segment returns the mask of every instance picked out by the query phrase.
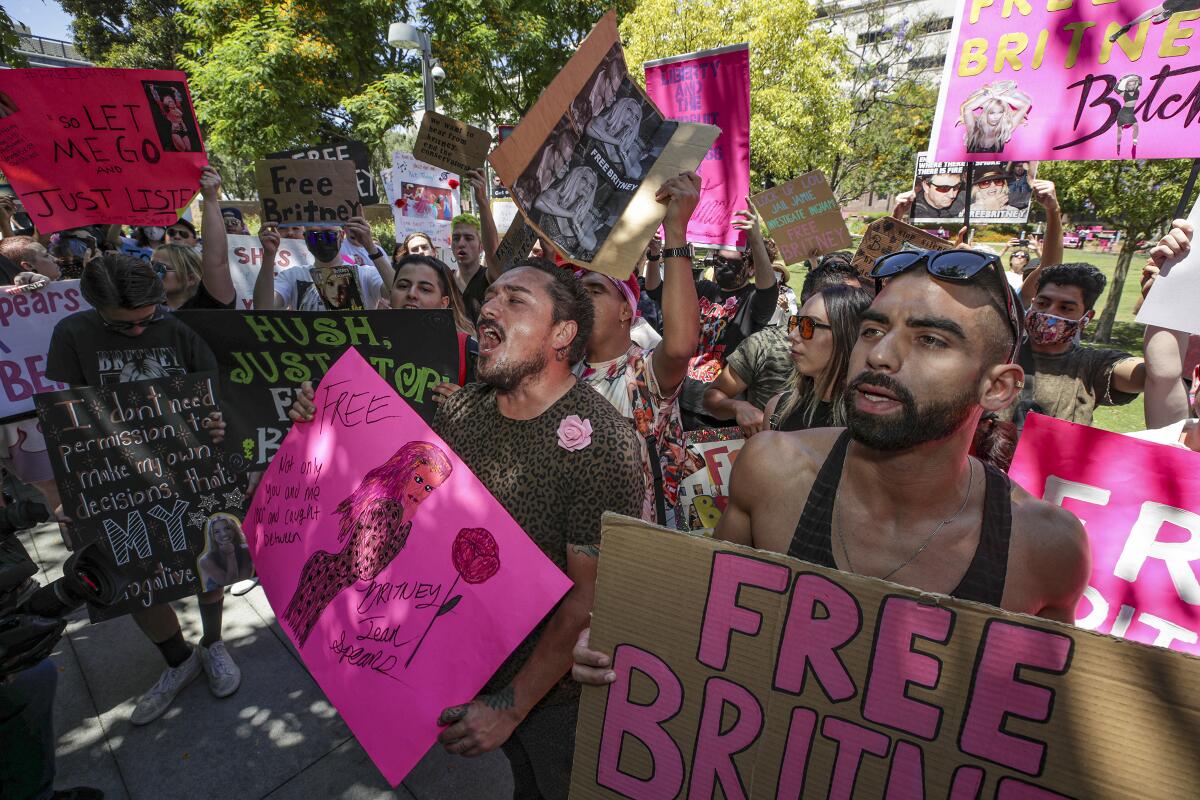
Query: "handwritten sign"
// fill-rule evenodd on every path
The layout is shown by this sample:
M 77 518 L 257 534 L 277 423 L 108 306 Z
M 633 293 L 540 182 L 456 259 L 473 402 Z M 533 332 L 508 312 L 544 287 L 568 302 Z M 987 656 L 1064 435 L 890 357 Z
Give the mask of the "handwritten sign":
M 58 321 L 76 311 L 90 307 L 80 292 L 78 280 L 54 282 L 36 292 L 11 295 L 0 293 L 0 422 L 31 415 L 34 411 L 34 394 L 68 387 L 48 380 L 45 375 L 45 364 L 53 329 Z
M 413 146 L 413 157 L 422 162 L 462 175 L 471 170 L 482 169 L 491 146 L 492 136 L 486 131 L 431 110 L 426 110 Z
M 716 526 L 728 503 L 729 483 L 734 463 L 746 441 L 740 428 L 731 427 L 716 429 L 703 429 L 687 432 L 685 438 L 688 455 L 688 463 L 700 465 L 700 468 L 680 480 L 680 499 L 684 509 L 683 528 L 688 530 L 711 532 Z
M 868 225 L 851 264 L 864 276 L 870 272 L 876 259 L 884 255 L 906 249 L 919 249 L 946 250 L 953 249 L 953 243 L 889 216 L 877 220 Z
M 768 233 L 775 241 L 786 263 L 791 264 L 850 247 L 852 241 L 838 203 L 823 173 L 818 169 L 753 196 L 750 201 L 761 217 Z
M 88 608 L 92 621 L 106 619 L 244 579 L 253 574 L 236 515 L 246 502 L 239 484 L 240 459 L 230 458 L 210 443 L 208 415 L 218 410 L 215 375 L 193 374 L 160 379 L 43 393 L 36 396 L 37 411 L 65 512 L 72 520 L 73 533 L 83 543 L 99 540 L 131 582 L 122 601 L 108 608 Z
M 370 154 L 365 144 L 358 141 L 346 141 L 266 154 L 266 159 L 313 159 L 351 161 L 355 167 L 359 196 L 363 203 L 369 205 L 378 203 L 380 199 L 370 161 Z
M 568 590 L 571 582 L 552 564 L 452 450 L 398 396 L 357 351 L 349 350 L 332 366 L 316 395 L 316 419 L 292 430 L 263 478 L 247 517 L 247 533 L 264 590 L 283 628 L 311 673 L 389 782 L 396 786 L 436 740 L 440 711 L 474 697 L 505 659 Z
M 284 226 L 294 225 L 339 226 L 363 211 L 354 164 L 346 161 L 295 159 L 274 159 L 256 162 L 255 169 L 257 187 L 262 205 L 262 222 Z
M 740 44 L 651 61 L 644 64 L 646 92 L 668 119 L 716 126 L 721 131 L 697 169 L 704 185 L 700 201 L 688 224 L 687 241 L 730 248 L 745 245 L 744 235 L 730 225 L 733 213 L 746 207 L 746 198 L 750 191 L 750 109 L 749 44 Z
M 1033 414 L 1027 418 L 1010 471 L 1011 477 L 1030 492 L 1070 510 L 1084 522 L 1092 552 L 1092 577 L 1076 615 L 1079 627 L 1200 655 L 1200 587 L 1195 566 L 1200 557 L 1200 454 Z
M 1184 0 L 1073 3 L 1069 2 L 1023 3 L 1018 6 L 986 0 L 957 3 L 934 124 L 932 149 L 938 161 L 1035 159 L 1050 160 L 1159 159 L 1200 156 L 1194 100 L 1200 53 L 1192 40 L 1200 14 L 1195 3 Z
M 497 258 L 501 265 L 502 269 L 508 269 L 517 260 L 525 258 L 529 255 L 537 238 L 536 232 L 527 222 L 522 214 L 517 213 L 510 224 L 497 249 Z
M 582 799 L 629 797 L 652 800 L 681 797 L 774 798 L 950 798 L 1154 800 L 1192 796 L 1200 780 L 1199 708 L 1188 700 L 1200 685 L 1198 662 L 1187 655 L 1099 636 L 1068 626 L 827 569 L 779 555 L 661 529 L 615 515 L 605 516 L 591 633 L 592 646 L 613 655 L 614 683 L 583 689 L 570 797 Z
M 17 69 L 0 71 L 0 91 L 16 101 L 20 110 L 0 121 L 0 165 L 39 231 L 48 232 L 98 223 L 165 226 L 177 221 L 179 210 L 187 206 L 198 191 L 200 170 L 207 162 L 184 74 L 172 71 L 70 68 L 62 69 Z
M 228 441 L 250 464 L 265 464 L 279 447 L 292 423 L 287 414 L 302 381 L 319 382 L 337 359 L 349 348 L 357 348 L 385 381 L 407 400 L 425 420 L 432 420 L 436 409 L 431 389 L 439 383 L 458 379 L 458 346 L 452 314 L 447 310 L 409 310 L 349 312 L 258 311 L 239 314 L 207 310 L 177 311 L 179 318 L 194 329 L 214 351 L 220 367 Z
M 236 307 L 240 310 L 251 310 L 253 306 L 254 287 L 263 259 L 263 248 L 260 240 L 257 236 L 227 235 L 228 259 L 231 273 L 237 296 Z M 281 239 L 275 259 L 273 272 L 276 276 L 280 271 L 295 266 L 311 267 L 316 261 L 302 239 Z
M 392 168 L 384 177 L 389 187 L 396 237 L 399 242 L 411 233 L 421 233 L 429 237 L 435 248 L 448 253 L 451 245 L 451 220 L 461 211 L 460 192 L 460 175 L 425 163 L 407 153 L 395 152 L 392 156 Z

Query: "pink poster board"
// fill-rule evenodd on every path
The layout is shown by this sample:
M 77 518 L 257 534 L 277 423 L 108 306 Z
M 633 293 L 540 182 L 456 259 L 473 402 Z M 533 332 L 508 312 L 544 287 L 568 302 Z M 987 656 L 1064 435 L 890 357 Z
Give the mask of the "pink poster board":
M 1032 494 L 1065 507 L 1083 521 L 1090 542 L 1093 564 L 1092 578 L 1076 613 L 1079 627 L 1200 655 L 1200 582 L 1196 568 L 1200 561 L 1200 454 L 1184 449 L 1158 444 L 1034 414 L 1028 416 L 1009 475 Z
M 749 154 L 750 111 L 749 44 L 743 43 L 719 49 L 704 51 L 648 62 L 644 65 L 647 93 L 667 119 L 716 125 L 721 131 L 697 171 L 702 180 L 701 199 L 688 227 L 688 241 L 730 247 L 745 246 L 744 235 L 729 224 L 735 211 L 746 209 L 750 185 Z
M 568 590 L 571 583 L 537 547 L 467 467 L 353 348 L 336 361 L 317 389 L 315 420 L 292 428 L 258 487 L 244 527 L 261 583 L 283 629 L 298 650 L 306 666 L 388 781 L 397 785 L 429 749 L 441 729 L 435 724 L 442 709 L 471 701 L 507 657 Z
M 80 226 L 100 223 L 165 226 L 175 222 L 197 192 L 201 168 L 208 163 L 183 72 L 171 71 L 69 68 L 0 70 L 0 90 L 19 108 L 17 112 L 0 120 L 0 165 L 39 231 L 47 233 Z
M 937 161 L 1087 160 L 1191 157 L 1200 155 L 1200 124 L 1197 120 L 1195 95 L 1200 58 L 1196 38 L 1200 9 L 1188 2 L 1158 3 L 1154 0 L 1015 2 L 1008 0 L 964 0 L 958 4 L 934 124 L 932 149 Z M 1183 7 L 1176 13 L 1162 10 L 1163 6 Z

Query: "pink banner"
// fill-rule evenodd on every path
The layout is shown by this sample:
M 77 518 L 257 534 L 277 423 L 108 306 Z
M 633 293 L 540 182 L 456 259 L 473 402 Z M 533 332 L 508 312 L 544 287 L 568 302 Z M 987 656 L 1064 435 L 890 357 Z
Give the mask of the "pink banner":
M 1029 492 L 1074 512 L 1084 523 L 1091 546 L 1093 565 L 1091 581 L 1076 612 L 1078 626 L 1120 637 L 1200 655 L 1200 584 L 1195 566 L 1200 559 L 1200 454 L 1034 414 L 1028 416 L 1009 475 Z
M 647 62 L 645 68 L 647 93 L 668 119 L 716 125 L 722 130 L 697 171 L 702 179 L 701 199 L 688 227 L 688 241 L 731 247 L 744 246 L 744 235 L 729 225 L 733 212 L 746 208 L 750 185 L 749 158 L 750 107 L 749 45 L 743 44 Z
M 396 786 L 433 744 L 440 729 L 436 723 L 442 709 L 471 701 L 499 666 L 568 590 L 571 582 L 542 553 L 471 471 L 352 347 L 332 366 L 316 391 L 317 418 L 293 427 L 267 470 L 246 518 L 245 531 L 261 582 L 282 627 L 297 648 L 304 663 L 388 781 Z
M 934 124 L 932 149 L 937 161 L 990 160 L 1090 160 L 1200 156 L 1197 92 L 1200 88 L 1200 50 L 1195 39 L 1200 15 L 1196 2 L 1143 0 L 1016 2 L 1012 0 L 964 0 L 958 6 Z
M 198 190 L 199 174 L 207 160 L 183 72 L 107 69 L 42 69 L 0 70 L 0 89 L 19 110 L 0 120 L 0 165 L 40 233 L 47 233 L 84 225 L 104 223 L 165 226 L 178 220 L 178 211 L 188 205 Z

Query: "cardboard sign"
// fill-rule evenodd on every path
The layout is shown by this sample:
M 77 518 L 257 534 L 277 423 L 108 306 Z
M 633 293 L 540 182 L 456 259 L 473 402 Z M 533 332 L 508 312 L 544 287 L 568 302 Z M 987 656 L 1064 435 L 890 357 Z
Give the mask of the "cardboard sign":
M 248 578 L 253 571 L 237 517 L 246 500 L 239 486 L 242 460 L 228 456 L 211 443 L 206 416 L 218 410 L 215 376 L 208 373 L 43 393 L 36 396 L 38 418 L 47 443 L 53 470 L 74 535 L 83 543 L 99 540 L 131 582 L 122 601 L 108 608 L 88 607 L 92 621 L 110 618 Z M 232 539 L 232 548 L 224 547 L 213 536 Z
M 448 251 L 451 243 L 451 220 L 461 211 L 459 175 L 420 161 L 409 154 L 397 152 L 392 154 L 392 168 L 386 180 L 390 182 L 392 211 L 397 240 L 401 241 L 411 233 L 421 233 L 429 237 L 436 248 Z
M 536 233 L 526 220 L 522 214 L 518 213 L 514 218 L 499 245 L 496 254 L 502 270 L 506 270 L 517 260 L 527 257 L 532 249 L 537 239 Z
M 254 287 L 263 259 L 263 250 L 260 239 L 256 236 L 228 235 L 228 260 L 233 281 L 237 295 L 236 307 L 240 310 L 253 310 Z M 285 239 L 281 238 L 273 269 L 275 275 L 285 269 L 296 266 L 310 266 L 316 262 L 303 239 Z
M 357 141 L 348 141 L 267 154 L 267 159 L 310 159 L 350 161 L 354 163 L 358 185 L 359 197 L 364 204 L 371 205 L 379 203 L 380 199 L 370 161 L 370 154 L 365 144 Z
M 220 366 L 227 445 L 252 464 L 265 465 L 280 446 L 291 423 L 287 413 L 303 381 L 318 382 L 347 348 L 356 347 L 386 382 L 408 401 L 422 418 L 432 421 L 435 410 L 432 387 L 442 382 L 458 380 L 458 344 L 452 314 L 447 310 L 407 310 L 356 311 L 352 312 L 259 311 L 238 314 L 209 310 L 177 311 L 178 318 L 193 328 L 212 349 Z
M 728 486 L 734 463 L 746 441 L 740 428 L 703 429 L 686 432 L 685 437 L 689 463 L 702 466 L 680 481 L 680 505 L 684 508 L 683 529 L 709 533 L 715 528 L 728 502 Z
M 419 161 L 462 175 L 471 170 L 482 169 L 491 146 L 492 138 L 487 131 L 430 110 L 426 110 L 413 146 L 413 157 Z
M 1193 795 L 1200 782 L 1200 709 L 1189 700 L 1200 681 L 1200 663 L 1187 655 L 1099 636 L 1073 627 L 831 570 L 771 553 L 660 529 L 616 515 L 605 515 L 590 645 L 613 656 L 614 684 L 583 688 L 572 778 L 572 800 L 627 797 L 651 800 L 681 797 L 796 798 L 1066 798 L 1163 800 Z
M 501 236 L 505 235 L 513 222 L 519 214 L 519 212 L 514 202 L 510 199 L 491 199 L 490 206 L 497 231 Z
M 1136 318 L 1138 323 L 1194 334 L 1200 334 L 1200 316 L 1197 312 L 1196 300 L 1200 295 L 1200 249 L 1193 247 L 1180 258 L 1164 264 Z M 1195 230 L 1200 225 L 1200 196 L 1187 217 Z
M 953 250 L 953 243 L 905 223 L 889 216 L 874 221 L 867 227 L 851 263 L 865 277 L 872 269 L 877 258 L 890 253 L 908 249 Z
M 730 225 L 733 213 L 747 207 L 746 199 L 750 191 L 750 109 L 749 44 L 741 43 L 717 49 L 696 52 L 644 63 L 646 92 L 669 120 L 715 125 L 721 132 L 697 169 L 702 181 L 701 199 L 688 225 L 687 241 L 729 248 L 745 245 L 745 236 Z
M 436 741 L 441 710 L 472 700 L 504 661 L 570 588 L 570 583 L 459 458 L 403 401 L 353 348 L 334 364 L 316 394 L 316 419 L 293 429 L 263 478 L 247 517 L 247 532 L 263 587 L 280 622 L 308 669 L 389 782 L 395 787 Z
M 0 121 L 0 165 L 39 231 L 46 233 L 100 223 L 161 226 L 173 224 L 198 191 L 200 171 L 207 161 L 184 74 L 176 71 L 68 68 L 64 69 L 17 69 L 0 71 L 0 91 L 15 100 L 20 110 Z
M 1009 475 L 1030 493 L 1069 509 L 1084 522 L 1091 547 L 1093 576 L 1076 613 L 1078 626 L 1145 643 L 1171 647 L 1200 656 L 1200 587 L 1195 566 L 1200 557 L 1200 453 L 1145 441 L 1032 413 L 1027 418 Z
M 753 196 L 750 201 L 762 219 L 768 235 L 774 239 L 785 262 L 791 264 L 850 247 L 852 240 L 837 201 L 823 173 L 818 169 Z
M 917 153 L 914 182 L 915 198 L 909 220 L 920 223 L 960 226 L 964 223 L 968 191 L 971 199 L 970 224 L 1024 224 L 1028 218 L 1032 196 L 1032 183 L 1036 178 L 1037 162 L 1014 162 L 982 161 L 973 163 L 969 182 L 967 178 L 967 162 L 934 162 L 929 153 Z
M 503 184 L 511 188 L 515 202 L 541 237 L 552 243 L 566 261 L 625 280 L 665 216 L 665 206 L 654 199 L 664 181 L 697 168 L 720 132 L 715 126 L 668 121 L 628 74 L 617 33 L 615 12 L 610 11 L 601 19 L 510 137 L 488 156 Z
M 346 161 L 299 159 L 275 159 L 259 161 L 255 164 L 256 183 L 263 210 L 262 222 L 283 225 L 341 226 L 353 216 L 362 215 L 362 204 L 358 194 L 358 183 L 354 164 Z
M 1024 3 L 1013 14 L 1013 6 L 982 0 L 958 3 L 933 128 L 931 151 L 939 161 L 994 159 L 1052 160 L 1155 159 L 1200 156 L 1197 116 L 1192 110 L 1200 52 L 1191 41 L 1200 12 L 1191 1 L 1148 2 Z
M 91 308 L 80 292 L 78 280 L 52 282 L 41 290 L 13 295 L 0 292 L 0 423 L 31 415 L 34 411 L 34 394 L 68 388 L 45 377 L 46 359 L 53 330 L 58 321 L 76 311 Z

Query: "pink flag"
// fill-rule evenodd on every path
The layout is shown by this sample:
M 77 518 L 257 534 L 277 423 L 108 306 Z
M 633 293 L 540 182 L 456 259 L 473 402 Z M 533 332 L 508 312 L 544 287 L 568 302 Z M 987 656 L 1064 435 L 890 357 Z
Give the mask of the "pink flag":
M 435 742 L 441 710 L 471 701 L 499 666 L 572 585 L 458 457 L 352 347 L 335 363 L 317 387 L 315 420 L 293 426 L 262 480 L 245 522 L 245 531 L 263 587 L 279 621 L 313 676 L 389 782 L 396 786 Z
M 0 89 L 19 110 L 0 120 L 0 165 L 40 233 L 99 223 L 163 226 L 173 223 L 198 191 L 200 173 L 207 160 L 183 72 L 105 69 L 0 69 Z
M 702 182 L 701 199 L 687 230 L 688 241 L 731 247 L 744 246 L 744 235 L 729 224 L 734 211 L 746 209 L 750 185 L 749 160 L 750 105 L 749 44 L 743 43 L 718 49 L 698 52 L 647 62 L 645 68 L 647 93 L 668 119 L 717 125 L 721 132 L 698 169 Z
M 1200 125 L 1197 121 L 1197 72 L 1200 68 L 1200 49 L 1195 42 L 1197 13 L 1195 0 L 1106 0 L 1033 3 L 989 0 L 965 0 L 957 4 L 933 130 L 931 150 L 935 161 L 1095 160 L 1145 158 L 1157 159 L 1200 156 Z
M 1029 492 L 1072 511 L 1084 522 L 1092 552 L 1092 577 L 1076 615 L 1079 627 L 1200 655 L 1200 581 L 1197 577 L 1197 564 L 1200 560 L 1200 454 L 1181 448 L 1171 447 L 1034 414 L 1028 416 L 1009 475 Z

